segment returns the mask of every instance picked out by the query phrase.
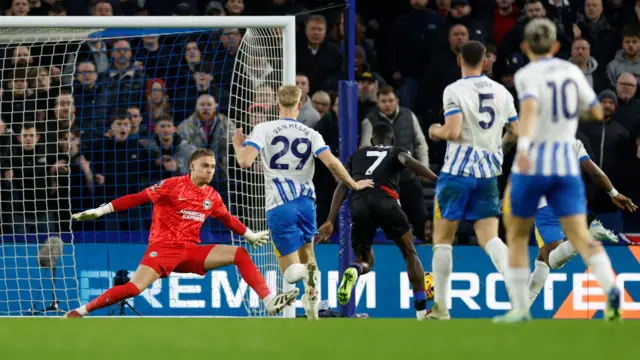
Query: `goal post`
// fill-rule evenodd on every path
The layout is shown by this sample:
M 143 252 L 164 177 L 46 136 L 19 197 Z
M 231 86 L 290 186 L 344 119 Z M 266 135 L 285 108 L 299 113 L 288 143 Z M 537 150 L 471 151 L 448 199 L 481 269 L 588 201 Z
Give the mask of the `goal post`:
M 247 133 L 259 122 L 277 119 L 275 92 L 281 84 L 295 84 L 295 16 L 88 17 L 4 17 L 0 34 L 0 52 L 7 67 L 2 70 L 2 107 L 0 129 L 0 199 L 2 203 L 2 239 L 0 254 L 0 315 L 58 315 L 95 296 L 112 285 L 118 270 L 136 270 L 131 261 L 141 259 L 151 214 L 150 208 L 108 215 L 92 224 L 69 222 L 70 214 L 121 196 L 122 188 L 141 189 L 156 182 L 154 176 L 144 175 L 153 167 L 179 174 L 189 167 L 181 160 L 202 142 L 225 155 L 216 170 L 226 175 L 212 184 L 223 196 L 230 210 L 255 230 L 266 230 L 263 175 L 259 164 L 250 169 L 240 169 L 236 164 L 231 145 L 232 132 L 239 127 Z M 217 315 L 211 308 L 225 301 L 215 297 L 225 297 L 232 309 L 244 308 L 244 316 L 266 316 L 266 310 L 237 274 L 234 282 L 220 274 L 207 282 L 212 294 L 202 294 L 202 300 L 182 300 L 179 293 L 196 294 L 195 288 L 181 285 L 179 291 L 170 288 L 166 307 L 184 305 L 178 314 Z M 253 250 L 240 237 L 214 231 L 206 223 L 202 242 L 228 241 L 246 247 L 273 290 L 282 291 L 290 287 L 281 277 L 273 247 L 269 245 Z M 121 153 L 131 154 L 131 149 L 110 148 L 115 155 L 110 158 L 99 144 L 118 140 L 118 118 L 127 124 L 125 139 L 145 120 L 148 133 L 135 133 L 138 148 L 133 157 L 118 157 Z M 173 149 L 166 166 L 163 147 L 151 148 L 154 141 L 162 145 L 161 123 L 168 111 L 177 135 L 192 134 Z M 154 303 L 162 289 L 160 285 L 141 295 L 140 306 L 147 306 L 152 315 L 173 315 L 159 310 L 164 304 Z M 192 114 L 194 122 L 213 111 L 212 131 L 202 123 L 204 140 L 198 137 L 199 130 L 184 126 L 187 117 L 176 115 L 179 109 L 182 114 Z M 140 57 L 137 51 L 147 46 L 146 39 L 161 37 L 160 50 L 149 50 Z M 89 73 L 96 74 L 94 98 L 82 92 Z M 208 109 L 206 99 L 199 105 L 205 90 L 216 100 L 215 110 Z M 225 29 L 241 29 L 239 44 L 232 44 L 235 35 L 227 35 Z M 91 191 L 109 186 L 116 190 L 95 197 Z M 128 67 L 113 72 L 114 62 L 128 61 Z M 134 257 L 127 253 L 125 244 L 136 244 Z M 201 59 L 195 62 L 186 59 L 202 49 Z M 295 317 L 295 307 L 288 307 L 284 317 Z M 217 91 L 201 89 L 202 83 L 208 81 Z M 113 229 L 103 224 L 137 224 Z M 96 48 L 98 42 L 111 43 L 106 49 Z M 37 219 L 38 211 L 52 218 Z M 153 100 L 155 91 L 161 92 L 160 100 Z M 145 119 L 132 126 L 135 116 Z M 109 171 L 113 172 L 113 183 L 109 184 Z M 35 153 L 33 164 L 26 156 Z M 126 46 L 140 43 L 140 49 Z M 138 180 L 134 187 L 126 181 Z M 128 111 L 137 107 L 138 115 Z M 165 95 L 171 110 L 166 110 Z M 30 150 L 28 141 L 36 141 Z M 75 165 L 78 174 L 69 169 Z M 31 224 L 31 213 L 37 214 Z M 194 309 L 203 304 L 204 310 Z

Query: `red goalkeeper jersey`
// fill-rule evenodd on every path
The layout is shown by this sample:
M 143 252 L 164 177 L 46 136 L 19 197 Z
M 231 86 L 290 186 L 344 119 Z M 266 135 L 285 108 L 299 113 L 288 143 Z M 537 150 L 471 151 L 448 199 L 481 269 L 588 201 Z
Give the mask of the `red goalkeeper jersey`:
M 228 211 L 219 194 L 214 188 L 208 185 L 202 188 L 197 187 L 191 182 L 189 174 L 184 176 L 174 177 L 162 181 L 144 190 L 154 204 L 149 240 L 149 244 L 158 244 L 181 247 L 200 243 L 200 231 L 204 222 L 209 216 L 216 218 L 228 215 Z

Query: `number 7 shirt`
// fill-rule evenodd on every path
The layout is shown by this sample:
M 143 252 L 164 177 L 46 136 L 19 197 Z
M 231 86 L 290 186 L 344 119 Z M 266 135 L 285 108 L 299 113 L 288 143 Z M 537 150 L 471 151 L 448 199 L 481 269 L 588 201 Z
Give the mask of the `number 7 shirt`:
M 462 113 L 462 127 L 460 139 L 448 141 L 444 164 L 441 171 L 452 175 L 479 178 L 493 178 L 502 174 L 502 164 L 504 156 L 502 150 L 502 140 L 503 129 L 505 125 L 518 119 L 513 97 L 504 86 L 482 75 L 463 78 L 446 87 L 443 96 L 444 115 L 445 119 Z
M 315 162 L 311 157 L 330 150 L 321 135 L 316 131 L 293 119 L 282 119 L 274 121 L 266 122 L 256 125 L 243 146 L 252 146 L 260 152 L 260 158 L 262 162 L 262 170 L 265 177 L 266 199 L 266 211 L 302 196 L 307 196 L 315 200 L 315 189 L 312 181 L 315 170 Z

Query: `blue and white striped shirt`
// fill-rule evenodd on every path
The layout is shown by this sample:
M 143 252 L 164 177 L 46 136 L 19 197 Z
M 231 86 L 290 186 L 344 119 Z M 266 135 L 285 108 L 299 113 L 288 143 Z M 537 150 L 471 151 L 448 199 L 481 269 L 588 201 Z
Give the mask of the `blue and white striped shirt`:
M 260 153 L 265 180 L 266 196 L 266 211 L 302 196 L 306 196 L 315 199 L 315 189 L 312 181 L 315 169 L 315 163 L 313 156 L 317 157 L 321 152 L 329 150 L 322 137 L 318 132 L 293 119 L 282 119 L 274 121 L 257 124 L 243 145 L 255 147 Z
M 462 113 L 463 119 L 460 139 L 448 141 L 445 160 L 441 171 L 452 175 L 479 178 L 493 178 L 502 174 L 503 153 L 501 146 L 502 133 L 505 125 L 518 119 L 513 97 L 504 86 L 484 76 L 474 76 L 461 79 L 446 87 L 443 95 L 444 113 L 445 118 Z

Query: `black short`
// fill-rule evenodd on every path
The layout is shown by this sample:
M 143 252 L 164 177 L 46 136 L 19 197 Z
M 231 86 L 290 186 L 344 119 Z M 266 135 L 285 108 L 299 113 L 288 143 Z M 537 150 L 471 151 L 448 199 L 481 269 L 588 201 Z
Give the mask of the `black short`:
M 382 228 L 386 236 L 390 240 L 396 240 L 410 230 L 410 225 L 407 217 L 396 200 L 387 195 L 370 194 L 370 195 L 350 200 L 351 216 L 351 234 L 352 246 L 354 250 L 370 248 L 378 227 Z

